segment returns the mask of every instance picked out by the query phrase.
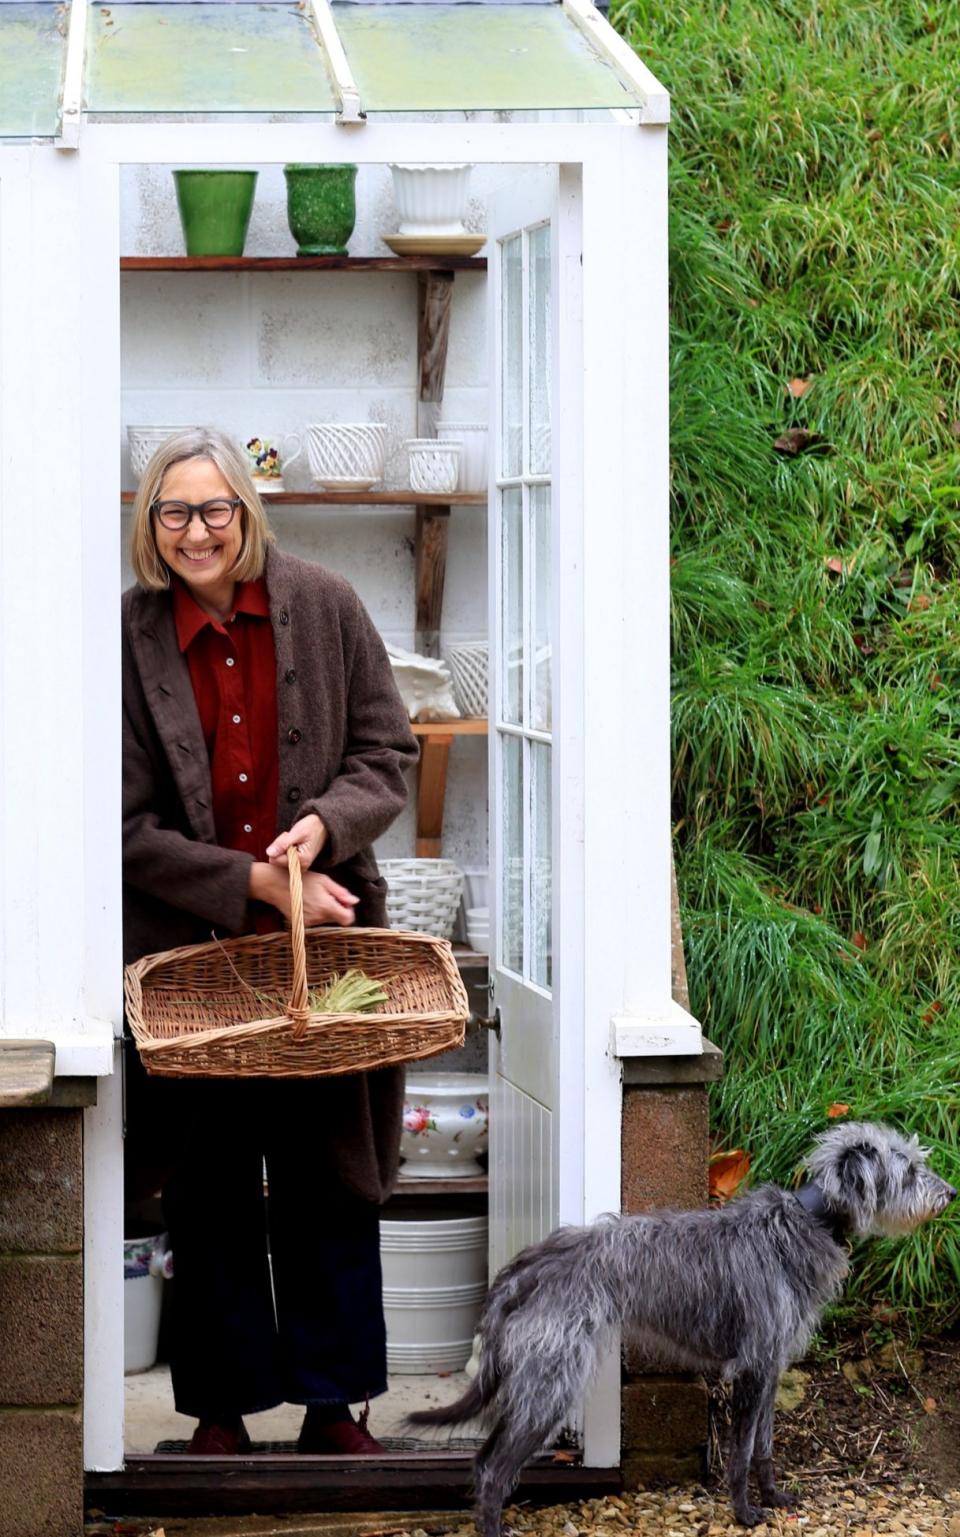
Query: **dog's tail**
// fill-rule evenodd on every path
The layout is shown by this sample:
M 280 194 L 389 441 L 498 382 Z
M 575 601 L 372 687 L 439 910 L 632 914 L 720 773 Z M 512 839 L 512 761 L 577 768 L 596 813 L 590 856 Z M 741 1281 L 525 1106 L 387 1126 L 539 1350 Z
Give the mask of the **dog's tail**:
M 485 1396 L 479 1372 L 462 1396 L 453 1403 L 433 1409 L 416 1410 L 406 1415 L 407 1423 L 417 1425 L 443 1426 L 459 1424 L 474 1418 L 482 1412 L 493 1395 L 493 1390 Z

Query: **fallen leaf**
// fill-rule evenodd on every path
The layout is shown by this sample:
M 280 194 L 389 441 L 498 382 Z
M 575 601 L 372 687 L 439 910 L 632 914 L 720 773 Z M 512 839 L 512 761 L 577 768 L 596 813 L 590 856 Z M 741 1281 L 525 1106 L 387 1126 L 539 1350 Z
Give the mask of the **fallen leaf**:
M 787 386 L 787 391 L 793 398 L 797 399 L 801 398 L 809 389 L 813 382 L 812 377 L 806 378 L 795 378 L 790 381 Z
M 805 1400 L 806 1391 L 811 1379 L 809 1374 L 799 1369 L 788 1369 L 780 1378 L 777 1390 L 775 1404 L 778 1411 L 789 1413 L 793 1411 Z
M 715 226 L 716 231 L 719 233 L 727 233 L 732 227 L 732 219 L 725 219 L 718 222 Z
M 851 943 L 862 952 L 866 951 L 868 942 L 866 936 L 862 931 L 858 931 L 853 934 Z
M 937 1412 L 938 1408 L 937 1402 L 934 1398 L 927 1396 L 923 1402 L 923 1408 L 927 1414 L 933 1414 Z
M 557 1450 L 552 1453 L 551 1458 L 551 1462 L 557 1464 L 571 1464 L 576 1462 L 578 1454 L 570 1450 Z
M 936 691 L 940 689 L 942 685 L 941 675 L 936 672 L 930 673 L 929 682 L 929 686 L 932 691 Z
M 927 593 L 919 592 L 912 596 L 907 605 L 907 611 L 926 611 L 931 605 L 934 599 Z
M 794 456 L 807 449 L 819 448 L 823 451 L 829 451 L 830 446 L 821 434 L 804 428 L 795 427 L 787 429 L 775 440 L 773 446 L 776 451 L 787 455 Z
M 928 1025 L 932 1025 L 937 1017 L 943 1010 L 944 1005 L 941 1001 L 935 1000 L 922 1015 L 922 1022 Z
M 850 1110 L 850 1104 L 835 1102 L 828 1107 L 826 1111 L 826 1117 L 830 1119 L 834 1119 L 842 1117 L 848 1114 Z
M 877 142 L 883 137 L 881 129 L 875 128 L 866 135 L 868 142 Z
M 710 1197 L 722 1202 L 732 1197 L 749 1173 L 751 1158 L 750 1154 L 742 1149 L 738 1148 L 731 1151 L 714 1153 L 709 1161 L 709 1193 Z

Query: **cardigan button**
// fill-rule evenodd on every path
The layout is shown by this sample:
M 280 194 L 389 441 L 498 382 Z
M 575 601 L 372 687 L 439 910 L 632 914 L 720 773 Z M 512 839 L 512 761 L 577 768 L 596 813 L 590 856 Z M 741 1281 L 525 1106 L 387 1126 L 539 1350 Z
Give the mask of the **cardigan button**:
M 281 609 L 278 616 L 281 625 L 287 625 L 289 622 L 289 614 L 285 609 Z
M 299 787 L 293 786 L 288 792 L 287 799 L 291 802 L 295 802 L 299 800 L 301 796 L 301 791 Z
M 286 671 L 285 678 L 286 683 L 292 685 L 296 680 L 296 670 L 292 668 Z
M 302 735 L 301 731 L 296 728 L 292 728 L 287 732 L 288 741 L 294 745 L 300 742 Z

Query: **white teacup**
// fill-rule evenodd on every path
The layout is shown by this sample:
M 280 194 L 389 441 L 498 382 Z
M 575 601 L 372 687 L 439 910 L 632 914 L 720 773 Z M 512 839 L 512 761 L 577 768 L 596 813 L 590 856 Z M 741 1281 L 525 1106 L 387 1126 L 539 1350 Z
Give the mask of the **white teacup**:
M 255 435 L 243 443 L 251 476 L 259 494 L 275 494 L 284 490 L 283 473 L 302 453 L 301 437 L 294 433 L 289 433 L 278 439 L 268 436 Z M 295 444 L 294 452 L 288 453 L 289 443 Z

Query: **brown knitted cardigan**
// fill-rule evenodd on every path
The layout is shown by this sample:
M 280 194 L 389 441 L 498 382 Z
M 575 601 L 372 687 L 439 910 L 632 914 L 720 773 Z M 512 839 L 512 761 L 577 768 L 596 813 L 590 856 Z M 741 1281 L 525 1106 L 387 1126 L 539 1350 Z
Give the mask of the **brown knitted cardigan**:
M 350 584 L 330 571 L 269 548 L 265 570 L 277 664 L 279 785 L 276 825 L 279 832 L 310 811 L 322 817 L 328 838 L 314 868 L 326 871 L 359 896 L 357 923 L 385 925 L 385 884 L 379 876 L 370 844 L 392 823 L 406 801 L 404 771 L 416 762 L 417 749 L 380 637 Z M 175 946 L 248 931 L 247 895 L 251 855 L 216 845 L 209 761 L 185 659 L 178 647 L 169 593 L 132 588 L 122 596 L 124 961 Z M 402 1070 L 396 1068 L 324 1081 L 323 1134 L 345 1187 L 368 1200 L 385 1200 L 396 1174 L 402 1104 Z

